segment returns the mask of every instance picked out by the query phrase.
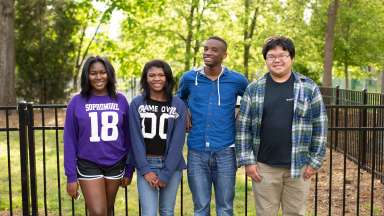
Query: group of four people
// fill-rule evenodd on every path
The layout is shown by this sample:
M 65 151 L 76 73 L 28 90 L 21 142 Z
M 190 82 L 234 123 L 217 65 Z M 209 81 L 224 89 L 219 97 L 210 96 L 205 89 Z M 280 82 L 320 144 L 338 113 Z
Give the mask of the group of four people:
M 67 193 L 74 198 L 79 197 L 78 186 L 79 183 L 90 215 L 112 215 L 115 198 L 119 185 L 125 186 L 130 184 L 134 168 L 137 168 L 137 186 L 141 203 L 141 214 L 147 216 L 164 215 L 173 215 L 177 191 L 182 177 L 182 170 L 187 168 L 188 182 L 192 194 L 195 216 L 210 215 L 212 184 L 215 192 L 216 214 L 220 216 L 233 215 L 233 205 L 237 167 L 244 166 L 247 174 L 252 179 L 257 215 L 276 215 L 281 205 L 283 215 L 304 215 L 310 184 L 309 180 L 321 166 L 325 153 L 327 122 L 325 107 L 318 86 L 310 79 L 291 70 L 295 55 L 294 43 L 287 37 L 272 37 L 265 42 L 262 53 L 269 71 L 263 77 L 249 85 L 244 76 L 223 66 L 222 62 L 227 57 L 227 43 L 222 38 L 214 36 L 205 41 L 203 54 L 204 66 L 187 72 L 180 79 L 177 95 L 173 95 L 174 80 L 170 66 L 162 60 L 153 60 L 144 65 L 140 81 L 142 93 L 131 101 L 130 106 L 122 94 L 116 92 L 115 85 L 116 81 L 113 67 L 106 59 L 98 57 L 90 57 L 84 65 L 81 77 L 81 92 L 72 98 L 68 105 L 64 129 L 64 162 L 67 179 Z M 187 165 L 182 157 L 186 131 L 189 131 Z M 242 96 L 240 110 L 237 115 L 235 109 L 238 96 Z

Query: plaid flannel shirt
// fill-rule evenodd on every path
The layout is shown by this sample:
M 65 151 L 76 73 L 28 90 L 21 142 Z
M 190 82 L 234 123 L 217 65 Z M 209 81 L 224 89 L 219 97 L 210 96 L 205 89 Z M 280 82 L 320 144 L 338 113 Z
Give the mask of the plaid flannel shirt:
M 292 138 L 291 171 L 291 177 L 296 178 L 300 177 L 300 171 L 303 166 L 308 165 L 315 169 L 319 169 L 322 165 L 326 150 L 327 134 L 327 115 L 320 91 L 317 85 L 310 79 L 298 73 L 293 73 L 295 78 L 294 85 L 294 111 L 292 125 Z M 238 167 L 252 164 L 256 164 L 258 152 L 260 145 L 260 136 L 266 80 L 266 76 L 263 77 L 249 85 L 246 90 L 242 98 L 240 108 L 239 115 L 236 124 L 236 145 L 237 163 Z

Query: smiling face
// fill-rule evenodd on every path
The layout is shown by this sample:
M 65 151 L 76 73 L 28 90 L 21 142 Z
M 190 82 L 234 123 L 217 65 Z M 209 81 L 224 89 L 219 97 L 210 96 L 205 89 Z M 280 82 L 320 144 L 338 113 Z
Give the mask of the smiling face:
M 108 80 L 108 75 L 105 66 L 100 62 L 94 62 L 90 67 L 88 77 L 92 90 L 91 90 L 94 95 L 106 95 L 108 92 L 107 88 Z
M 282 46 L 277 46 L 273 49 L 271 49 L 267 52 L 266 57 L 266 65 L 268 68 L 272 78 L 276 81 L 279 82 L 283 82 L 289 79 L 289 78 L 291 74 L 293 62 L 294 61 L 290 56 L 289 52 L 287 50 L 283 50 Z
M 205 65 L 209 67 L 220 66 L 223 60 L 227 55 L 225 45 L 224 43 L 218 40 L 212 39 L 210 39 L 206 41 L 204 45 L 203 58 Z
M 164 89 L 164 88 L 166 84 L 166 76 L 162 68 L 156 67 L 152 67 L 148 70 L 147 77 L 147 81 L 151 95 L 154 93 L 158 93 L 166 91 Z

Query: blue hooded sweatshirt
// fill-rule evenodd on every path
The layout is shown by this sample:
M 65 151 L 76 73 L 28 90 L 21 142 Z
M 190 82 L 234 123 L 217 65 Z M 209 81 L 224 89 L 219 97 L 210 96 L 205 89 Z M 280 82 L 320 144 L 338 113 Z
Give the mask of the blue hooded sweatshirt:
M 185 73 L 180 80 L 179 87 L 177 95 L 187 103 L 192 119 L 192 127 L 188 137 L 188 148 L 202 152 L 213 152 L 222 150 L 235 143 L 235 108 L 238 96 L 242 96 L 248 84 L 247 79 L 241 74 L 222 66 L 222 71 L 216 80 L 209 79 L 204 73 L 204 68 L 194 69 Z
M 164 166 L 158 174 L 160 180 L 167 183 L 175 171 L 185 169 L 186 167 L 185 161 L 182 154 L 185 141 L 186 108 L 184 103 L 180 98 L 173 96 L 171 106 L 177 109 L 171 109 L 173 112 L 168 114 L 174 117 L 168 119 L 166 149 L 164 156 Z M 133 99 L 129 107 L 129 124 L 133 153 L 135 160 L 135 165 L 139 175 L 144 175 L 147 173 L 152 171 L 146 158 L 146 148 L 142 132 L 142 124 L 140 116 L 140 112 L 146 104 L 145 98 L 142 94 Z

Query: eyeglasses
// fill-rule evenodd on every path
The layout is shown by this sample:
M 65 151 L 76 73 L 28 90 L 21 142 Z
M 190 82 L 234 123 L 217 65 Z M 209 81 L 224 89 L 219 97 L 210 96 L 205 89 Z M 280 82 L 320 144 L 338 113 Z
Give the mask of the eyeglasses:
M 273 62 L 278 59 L 280 60 L 284 60 L 289 57 L 291 56 L 288 54 L 284 54 L 282 55 L 276 56 L 272 55 L 268 55 L 266 56 L 266 60 L 269 62 Z

